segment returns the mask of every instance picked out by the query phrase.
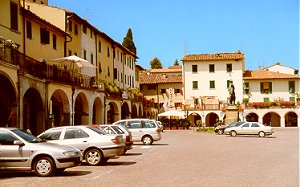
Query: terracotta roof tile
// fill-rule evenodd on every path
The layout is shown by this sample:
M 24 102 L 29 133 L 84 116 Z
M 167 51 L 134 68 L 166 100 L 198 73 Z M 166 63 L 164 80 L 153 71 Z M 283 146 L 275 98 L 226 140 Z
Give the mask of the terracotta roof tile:
M 141 84 L 151 84 L 168 83 L 182 83 L 182 76 L 166 76 L 159 74 L 140 73 L 139 75 L 140 83 Z
M 270 71 L 264 70 L 253 71 L 247 70 L 243 75 L 243 79 L 246 80 L 252 80 L 257 79 L 255 80 L 262 79 L 292 79 L 294 78 L 299 79 L 300 77 L 300 76 L 296 75 L 286 74 Z
M 180 68 L 175 69 L 171 69 L 167 68 L 169 69 L 151 69 L 150 72 L 153 73 L 175 73 L 182 72 L 182 69 Z
M 200 61 L 217 60 L 243 60 L 245 57 L 246 56 L 239 51 L 238 52 L 230 53 L 224 53 L 206 54 L 191 54 L 185 55 L 182 59 L 182 61 Z

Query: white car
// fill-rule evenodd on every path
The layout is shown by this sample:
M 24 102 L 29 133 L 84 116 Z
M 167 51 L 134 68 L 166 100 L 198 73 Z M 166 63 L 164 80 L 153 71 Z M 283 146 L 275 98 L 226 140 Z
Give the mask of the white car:
M 234 127 L 230 127 L 225 129 L 224 133 L 234 137 L 237 135 L 257 135 L 260 137 L 264 137 L 267 135 L 272 135 L 274 132 L 272 127 L 268 126 L 266 126 L 258 122 L 246 122 L 242 124 L 242 125 Z
M 143 144 L 150 145 L 154 142 L 152 141 L 157 141 L 161 139 L 161 130 L 159 126 L 156 122 L 156 120 L 150 119 L 137 118 L 135 119 L 126 119 L 117 121 L 112 124 L 115 124 L 122 125 L 126 127 L 130 131 L 132 132 L 132 138 L 133 142 L 143 142 Z
M 98 128 L 87 126 L 81 125 L 83 126 L 69 126 L 57 127 L 49 129 L 42 133 L 38 137 L 48 142 L 55 143 L 62 145 L 67 145 L 75 147 L 80 150 L 83 154 L 84 159 L 88 165 L 97 165 L 106 163 L 110 158 L 116 157 L 123 154 L 125 147 L 125 143 L 124 143 L 121 135 L 110 135 L 103 131 Z

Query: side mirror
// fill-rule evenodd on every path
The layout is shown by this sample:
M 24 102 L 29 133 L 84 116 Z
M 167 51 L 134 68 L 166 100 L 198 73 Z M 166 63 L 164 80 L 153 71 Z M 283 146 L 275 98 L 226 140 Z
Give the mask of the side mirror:
M 13 144 L 15 145 L 19 145 L 21 147 L 25 145 L 22 141 L 18 140 L 14 140 Z

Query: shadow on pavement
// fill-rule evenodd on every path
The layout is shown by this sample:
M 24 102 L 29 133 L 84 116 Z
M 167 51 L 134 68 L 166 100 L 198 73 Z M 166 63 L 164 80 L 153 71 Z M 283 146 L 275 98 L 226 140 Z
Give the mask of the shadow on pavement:
M 125 154 L 121 156 L 135 156 L 142 155 L 142 153 L 125 153 Z
M 32 171 L 20 171 L 18 170 L 14 171 L 8 170 L 10 171 L 6 171 L 2 170 L 4 171 L 0 171 L 0 180 L 3 179 L 15 178 L 26 177 L 39 177 Z M 81 176 L 86 175 L 92 173 L 89 171 L 69 171 L 67 170 L 63 172 L 55 172 L 53 175 L 53 176 L 57 177 L 64 176 L 62 177 L 71 176 Z M 52 177 L 51 175 L 50 177 Z M 46 176 L 45 178 L 47 178 Z
M 123 166 L 128 165 L 132 165 L 138 163 L 136 162 L 125 162 L 118 161 L 114 162 L 108 162 L 104 165 L 107 166 L 120 166 L 125 165 Z

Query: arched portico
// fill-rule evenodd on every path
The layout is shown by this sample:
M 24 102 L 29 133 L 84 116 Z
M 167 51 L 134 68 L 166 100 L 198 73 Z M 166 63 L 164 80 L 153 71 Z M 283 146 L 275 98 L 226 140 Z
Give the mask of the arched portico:
M 17 127 L 18 111 L 18 106 L 16 97 L 17 93 L 16 94 L 16 89 L 9 78 L 7 76 L 0 74 L 0 88 L 1 92 L 0 97 L 0 111 L 1 109 L 0 116 L 0 127 L 4 127 L 6 126 L 13 127 Z
M 286 113 L 284 117 L 285 121 L 285 127 L 297 127 L 298 123 L 298 120 L 299 116 L 297 116 L 297 114 L 293 111 Z
M 95 124 L 101 124 L 103 120 L 102 119 L 103 111 L 103 107 L 102 107 L 103 105 L 101 99 L 98 97 L 97 96 L 93 104 L 93 108 L 92 123 Z
M 40 94 L 35 88 L 29 88 L 25 93 L 23 99 L 23 126 L 21 127 L 25 130 L 29 129 L 30 130 L 32 134 L 37 135 L 44 131 L 44 127 L 39 125 L 43 125 L 44 120 L 44 109 L 41 95 Z
M 88 125 L 89 123 L 89 108 L 88 101 L 86 95 L 82 92 L 80 92 L 77 96 L 75 100 L 74 112 L 74 125 Z
M 109 124 L 111 124 L 119 119 L 116 117 L 119 115 L 118 111 L 118 107 L 116 103 L 114 102 L 109 102 L 107 105 L 107 123 Z
M 129 119 L 130 117 L 130 112 L 128 103 L 126 101 L 124 102 L 123 103 L 121 107 L 121 119 Z
M 214 127 L 216 123 L 217 122 L 219 121 L 219 117 L 216 113 L 212 112 L 210 113 L 208 113 L 205 118 L 206 124 L 205 122 L 206 126 L 207 127 Z
M 132 107 L 131 112 L 131 118 L 138 118 L 138 116 L 136 104 L 132 104 L 132 105 L 131 109 Z
M 274 127 L 280 127 L 280 117 L 277 113 L 273 112 L 270 112 L 266 113 L 263 117 L 263 124 Z
M 53 93 L 49 102 L 49 106 L 50 122 L 47 124 L 46 129 L 50 128 L 54 126 L 60 126 L 69 125 L 71 124 L 70 119 L 70 105 L 67 94 L 62 89 L 58 89 Z

